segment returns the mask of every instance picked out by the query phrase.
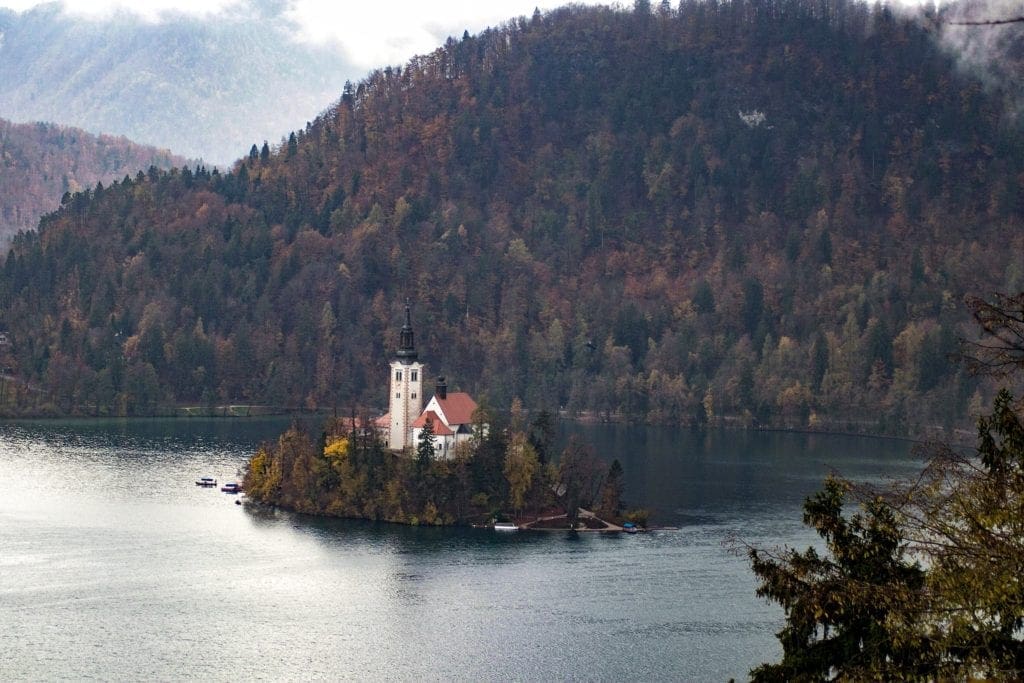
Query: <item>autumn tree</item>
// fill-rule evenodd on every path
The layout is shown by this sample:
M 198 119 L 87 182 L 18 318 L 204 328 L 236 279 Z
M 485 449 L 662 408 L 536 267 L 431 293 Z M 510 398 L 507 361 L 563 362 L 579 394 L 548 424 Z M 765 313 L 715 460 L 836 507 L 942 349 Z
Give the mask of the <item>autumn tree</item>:
M 904 534 L 910 546 L 927 560 L 927 584 L 934 607 L 929 619 L 944 654 L 944 673 L 962 677 L 976 677 L 980 674 L 993 679 L 1019 676 L 1024 669 L 1024 645 L 1018 636 L 1024 623 L 1024 590 L 1019 579 L 1024 571 L 1024 422 L 1010 393 L 1004 389 L 996 396 L 992 414 L 978 418 L 978 449 L 971 457 L 947 446 L 931 445 L 931 460 L 921 479 L 901 491 L 898 510 L 904 521 Z
M 548 462 L 553 454 L 555 439 L 555 425 L 553 416 L 549 411 L 541 409 L 529 424 L 528 438 L 529 444 L 534 450 L 540 464 L 544 465 Z
M 518 513 L 523 509 L 527 494 L 532 488 L 535 476 L 540 464 L 536 453 L 523 432 L 516 432 L 510 439 L 504 463 L 504 472 L 509 488 L 509 500 L 514 510 Z

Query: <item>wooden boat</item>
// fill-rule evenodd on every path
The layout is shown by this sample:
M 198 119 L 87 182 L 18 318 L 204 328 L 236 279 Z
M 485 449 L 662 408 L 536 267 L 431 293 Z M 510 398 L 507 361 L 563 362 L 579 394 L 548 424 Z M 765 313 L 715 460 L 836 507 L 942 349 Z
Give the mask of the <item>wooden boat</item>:
M 196 486 L 207 487 L 213 487 L 217 485 L 216 479 L 211 477 L 202 477 L 196 481 Z

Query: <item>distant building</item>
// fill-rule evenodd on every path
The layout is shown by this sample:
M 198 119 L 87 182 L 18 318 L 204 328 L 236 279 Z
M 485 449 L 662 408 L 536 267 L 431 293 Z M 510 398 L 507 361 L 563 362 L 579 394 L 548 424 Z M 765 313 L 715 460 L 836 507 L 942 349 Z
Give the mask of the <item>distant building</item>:
M 428 419 L 432 422 L 435 439 L 434 443 L 436 458 L 447 458 L 453 456 L 456 445 L 469 440 L 473 434 L 473 415 L 477 408 L 476 402 L 465 392 L 448 392 L 445 377 L 439 377 L 436 382 L 434 395 L 423 409 L 423 386 L 425 365 L 419 361 L 414 341 L 410 307 L 406 304 L 406 319 L 400 333 L 399 348 L 390 364 L 389 395 L 389 412 L 377 420 L 377 425 L 386 433 L 386 444 L 389 449 L 398 451 L 415 447 Z

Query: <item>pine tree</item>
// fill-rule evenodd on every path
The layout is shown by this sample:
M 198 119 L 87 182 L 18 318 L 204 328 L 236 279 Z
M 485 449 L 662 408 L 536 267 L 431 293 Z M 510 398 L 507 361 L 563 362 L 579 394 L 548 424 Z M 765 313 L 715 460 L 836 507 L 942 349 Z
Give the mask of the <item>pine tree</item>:
M 434 434 L 434 427 L 432 419 L 428 417 L 425 422 L 418 437 L 417 450 L 417 464 L 423 470 L 429 467 L 435 457 Z
M 895 512 L 879 498 L 867 501 L 862 512 L 847 518 L 843 515 L 843 506 L 851 487 L 849 483 L 830 476 L 823 489 L 804 503 L 804 523 L 813 528 L 825 543 L 828 552 L 823 555 L 810 546 L 804 553 L 789 548 L 777 555 L 754 549 L 749 552 L 755 574 L 761 580 L 756 594 L 782 605 L 786 615 L 785 627 L 776 635 L 783 646 L 782 662 L 763 665 L 750 672 L 752 681 L 829 680 L 902 680 L 922 675 L 937 665 L 927 639 L 913 629 L 923 608 L 924 570 L 904 557 L 904 542 Z

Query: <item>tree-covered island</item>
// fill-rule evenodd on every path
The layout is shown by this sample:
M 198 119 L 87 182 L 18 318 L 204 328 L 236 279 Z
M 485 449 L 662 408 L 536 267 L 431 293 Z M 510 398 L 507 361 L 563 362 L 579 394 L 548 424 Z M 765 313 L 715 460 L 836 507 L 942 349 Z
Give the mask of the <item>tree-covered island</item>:
M 506 425 L 497 424 L 496 416 L 481 407 L 474 416 L 480 428 L 448 458 L 436 457 L 432 428 L 421 430 L 415 448 L 390 452 L 371 421 L 355 419 L 328 419 L 318 441 L 295 424 L 272 443 L 263 445 L 247 464 L 244 486 L 251 500 L 299 512 L 409 524 L 446 525 L 488 524 L 497 519 L 507 519 L 541 528 L 613 528 L 624 520 L 645 521 L 645 512 L 622 513 L 623 469 L 616 459 L 610 466 L 598 459 L 590 448 L 573 439 L 554 463 L 554 423 L 551 414 L 542 410 L 527 424 L 517 408 Z M 579 512 L 591 508 L 596 517 Z
M 502 517 L 541 528 L 616 530 L 621 528 L 600 516 L 620 522 L 623 470 L 617 459 L 606 466 L 587 447 L 572 439 L 554 465 L 555 429 L 553 414 L 541 409 L 527 425 L 520 400 L 513 401 L 509 420 L 501 421 L 497 413 L 477 404 L 467 392 L 449 392 L 446 379 L 438 376 L 431 399 L 424 406 L 426 367 L 417 351 L 409 302 L 386 380 L 389 412 L 375 418 L 329 419 L 316 442 L 295 423 L 273 444 L 264 444 L 247 464 L 244 486 L 253 500 L 301 512 L 411 524 L 445 525 L 490 523 Z M 601 516 L 584 509 L 596 505 Z

